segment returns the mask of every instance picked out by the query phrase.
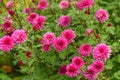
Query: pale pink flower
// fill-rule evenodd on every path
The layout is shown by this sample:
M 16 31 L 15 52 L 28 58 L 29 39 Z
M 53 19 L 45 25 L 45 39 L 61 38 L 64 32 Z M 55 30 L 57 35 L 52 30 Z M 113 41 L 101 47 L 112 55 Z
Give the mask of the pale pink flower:
M 9 9 L 13 7 L 14 6 L 14 2 L 11 0 L 8 2 L 7 1 L 6 7 Z
M 66 47 L 67 49 L 67 44 L 68 46 L 67 40 L 61 37 L 57 38 L 54 42 L 54 47 L 57 51 L 61 51 L 65 49 Z
M 74 64 L 78 69 L 82 67 L 84 64 L 84 62 L 82 58 L 77 56 L 72 59 L 72 64 Z
M 101 23 L 105 22 L 106 21 L 107 21 L 109 16 L 107 11 L 104 9 L 99 9 L 95 14 L 96 20 Z
M 36 30 L 42 30 L 43 27 L 45 23 L 46 18 L 43 16 L 37 16 L 33 21 L 32 26 L 33 24 L 33 29 Z
M 54 44 L 53 43 L 54 41 L 56 37 L 55 37 L 54 33 L 50 32 L 48 32 L 44 34 L 42 39 L 42 43 L 48 45 Z
M 25 31 L 23 30 L 15 30 L 12 34 L 12 36 L 11 36 L 16 44 L 20 44 L 24 42 L 27 38 L 27 35 Z
M 102 44 L 98 44 L 94 49 L 93 52 L 93 56 L 95 60 L 99 60 L 103 61 L 109 58 L 110 56 L 111 50 L 109 46 L 103 43 L 100 43 Z
M 69 26 L 71 22 L 71 18 L 70 17 L 66 15 L 67 16 L 61 16 L 58 21 L 59 26 L 64 27 L 68 27 Z
M 90 54 L 92 51 L 92 46 L 88 44 L 84 44 L 80 46 L 78 50 L 78 51 L 80 55 L 85 57 L 90 56 Z
M 46 9 L 49 5 L 50 4 L 46 1 L 48 0 L 42 0 L 38 3 L 38 7 L 41 11 L 42 10 Z
M 61 75 L 65 75 L 67 71 L 66 68 L 67 66 L 66 65 L 62 65 L 59 69 L 59 74 Z
M 1 38 L 0 41 L 0 50 L 7 52 L 11 50 L 14 46 L 14 44 L 13 39 L 9 36 L 5 36 Z
M 39 14 L 32 12 L 34 13 L 29 13 L 31 14 L 27 17 L 27 21 L 32 24 L 34 20 L 38 15 Z
M 104 63 L 101 61 L 95 61 L 91 64 L 93 65 L 88 66 L 92 68 L 93 68 L 96 73 L 101 72 L 104 70 Z
M 66 39 L 68 43 L 71 43 L 76 36 L 73 30 L 69 29 L 64 30 L 61 34 L 61 38 L 62 37 Z
M 79 72 L 77 67 L 73 64 L 69 64 L 68 66 L 67 64 L 66 70 L 67 70 L 66 74 L 70 77 L 74 77 L 77 76 L 77 75 Z
M 91 29 L 86 29 L 86 32 L 85 32 L 87 36 L 88 36 L 93 33 L 93 30 Z
M 64 1 L 61 1 L 59 5 L 61 9 L 65 9 L 69 7 L 69 1 L 68 1 L 62 0 Z

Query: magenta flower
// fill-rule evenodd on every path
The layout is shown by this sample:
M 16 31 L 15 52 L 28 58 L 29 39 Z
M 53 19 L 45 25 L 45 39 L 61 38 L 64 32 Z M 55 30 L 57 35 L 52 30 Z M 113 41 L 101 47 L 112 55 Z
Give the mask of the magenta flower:
M 55 37 L 54 33 L 50 32 L 48 32 L 43 35 L 42 43 L 48 45 L 49 45 L 53 44 L 54 41 L 56 37 Z
M 104 9 L 99 9 L 95 14 L 96 20 L 101 23 L 102 23 L 108 20 L 108 16 L 109 18 L 107 11 Z
M 73 64 L 69 64 L 66 68 L 67 72 L 66 73 L 69 77 L 73 77 L 77 76 L 77 75 L 79 72 L 77 67 Z
M 7 8 L 9 9 L 13 7 L 14 6 L 14 2 L 10 0 L 11 1 L 7 2 L 6 7 Z
M 38 7 L 41 11 L 42 10 L 46 9 L 49 5 L 50 4 L 46 1 L 48 0 L 42 0 L 38 3 Z
M 68 42 L 67 44 L 67 40 L 61 37 L 57 38 L 54 42 L 54 48 L 58 51 L 65 50 L 63 49 L 67 48 Z
M 14 27 L 10 21 L 6 21 L 3 25 L 2 23 L 2 29 L 7 33 L 11 33 L 13 31 Z
M 23 12 L 26 13 L 31 13 L 32 12 L 32 8 L 28 7 L 26 8 L 25 8 Z
M 92 51 L 92 46 L 88 44 L 84 44 L 80 46 L 78 50 L 78 51 L 80 55 L 85 57 L 90 56 L 90 54 Z
M 71 18 L 68 16 L 61 16 L 58 21 L 59 26 L 66 27 L 68 27 L 69 26 L 71 22 Z
M 82 1 L 84 8 L 89 8 L 93 6 L 94 4 L 94 0 L 82 0 Z
M 34 20 L 38 15 L 39 14 L 32 12 L 34 13 L 29 13 L 31 14 L 27 17 L 27 21 L 32 24 Z
M 16 44 L 20 44 L 24 42 L 27 38 L 27 35 L 25 31 L 23 30 L 15 30 L 12 35 L 13 36 L 11 36 Z
M 101 72 L 104 70 L 104 63 L 101 61 L 94 61 L 90 67 L 93 68 L 96 73 Z
M 69 2 L 67 1 L 63 1 L 65 0 L 61 1 L 59 5 L 61 9 L 65 9 L 69 7 Z
M 82 1 L 77 1 L 76 6 L 78 10 L 83 10 L 84 9 L 84 5 Z
M 93 52 L 93 56 L 95 60 L 99 60 L 103 61 L 110 57 L 111 50 L 109 46 L 105 44 L 101 43 L 102 44 L 98 44 L 94 49 Z
M 87 36 L 88 36 L 93 33 L 93 30 L 91 29 L 86 29 L 86 32 L 85 32 Z
M 59 74 L 61 75 L 65 75 L 67 71 L 66 68 L 68 66 L 64 65 L 60 67 L 59 70 Z
M 64 30 L 61 34 L 61 38 L 62 37 L 66 39 L 68 43 L 71 43 L 76 36 L 73 30 L 69 29 Z
M 72 64 L 75 65 L 78 69 L 82 67 L 84 64 L 84 62 L 82 58 L 77 56 L 72 59 Z
M 43 16 L 37 16 L 33 21 L 32 26 L 33 24 L 33 29 L 36 30 L 42 30 L 43 27 L 45 23 L 46 18 Z
M 87 71 L 84 73 L 85 78 L 87 78 L 89 80 L 95 80 L 96 79 L 98 74 L 97 74 L 93 68 L 88 67 Z
M 14 43 L 12 38 L 9 36 L 5 36 L 1 38 L 0 41 L 0 50 L 7 52 L 8 52 L 14 47 Z
M 45 44 L 42 45 L 42 49 L 44 52 L 48 52 L 51 48 L 51 45 Z

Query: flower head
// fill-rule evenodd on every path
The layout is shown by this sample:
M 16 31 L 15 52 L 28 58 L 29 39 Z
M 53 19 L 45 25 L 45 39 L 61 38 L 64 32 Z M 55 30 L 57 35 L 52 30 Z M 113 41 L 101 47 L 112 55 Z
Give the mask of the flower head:
M 71 22 L 71 18 L 68 16 L 61 16 L 58 21 L 59 26 L 64 27 L 68 27 L 69 26 Z
M 7 52 L 11 50 L 14 46 L 14 44 L 13 39 L 9 36 L 5 36 L 1 38 L 0 41 L 0 50 Z
M 31 58 L 32 51 L 31 53 L 31 51 L 27 51 L 26 54 L 27 57 L 30 58 Z
M 93 56 L 95 60 L 99 60 L 103 61 L 110 57 L 110 54 L 111 50 L 109 46 L 105 44 L 101 43 L 102 44 L 98 44 L 94 49 L 93 52 Z
M 95 14 L 96 20 L 101 23 L 106 22 L 104 21 L 108 20 L 108 16 L 109 18 L 107 11 L 104 9 L 99 9 Z
M 78 51 L 80 55 L 85 57 L 90 56 L 90 54 L 92 51 L 92 46 L 88 44 L 84 44 L 80 46 Z
M 57 38 L 54 42 L 54 48 L 58 51 L 65 50 L 63 49 L 67 48 L 68 42 L 67 44 L 67 40 L 61 37 Z
M 48 52 L 51 48 L 51 45 L 49 44 L 44 44 L 43 43 L 42 48 L 44 52 Z
M 66 68 L 68 66 L 64 65 L 60 67 L 59 70 L 59 74 L 61 75 L 65 75 L 67 71 Z
M 82 0 L 82 1 L 84 8 L 89 8 L 93 6 L 94 4 L 94 0 Z
M 82 58 L 77 56 L 72 59 L 72 64 L 74 64 L 78 69 L 82 67 L 84 64 L 84 62 Z
M 7 2 L 6 7 L 9 9 L 13 7 L 14 6 L 14 2 L 10 0 L 11 1 Z
M 32 24 L 34 20 L 38 15 L 39 14 L 32 12 L 34 13 L 29 13 L 31 14 L 27 17 L 27 21 Z
M 12 35 L 13 36 L 11 36 L 16 44 L 20 44 L 24 42 L 27 38 L 27 35 L 25 31 L 23 30 L 15 30 Z
M 86 32 L 85 32 L 87 36 L 88 36 L 93 33 L 93 30 L 91 29 L 86 29 Z
M 61 9 L 65 9 L 69 7 L 69 2 L 67 1 L 63 1 L 65 0 L 61 1 L 59 5 Z
M 69 29 L 64 30 L 61 34 L 61 38 L 62 37 L 66 39 L 68 43 L 71 43 L 76 36 L 73 30 Z
M 77 67 L 73 64 L 69 64 L 66 68 L 67 72 L 66 73 L 69 77 L 73 77 L 77 76 L 77 75 L 79 72 Z
M 42 10 L 46 9 L 49 5 L 50 4 L 46 1 L 48 0 L 42 0 L 38 3 L 38 7 L 41 11 Z

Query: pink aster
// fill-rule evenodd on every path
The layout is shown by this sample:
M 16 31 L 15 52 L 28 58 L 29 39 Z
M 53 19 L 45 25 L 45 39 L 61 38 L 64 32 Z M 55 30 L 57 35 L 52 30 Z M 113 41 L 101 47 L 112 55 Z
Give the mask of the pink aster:
M 71 22 L 71 18 L 70 17 L 66 15 L 67 16 L 61 16 L 58 21 L 59 26 L 64 27 L 68 27 L 69 26 Z
M 9 9 L 13 7 L 14 6 L 14 2 L 11 0 L 8 2 L 7 1 L 6 7 Z
M 68 1 L 62 0 L 64 1 L 61 1 L 59 5 L 61 9 L 65 9 L 69 7 L 69 1 Z
M 85 73 L 84 74 L 85 78 L 87 78 L 89 80 L 96 80 L 98 74 L 95 72 L 93 68 L 89 67 Z
M 54 41 L 56 37 L 55 37 L 54 33 L 50 32 L 48 32 L 43 35 L 42 43 L 45 44 L 49 45 L 53 44 Z
M 51 45 L 45 44 L 42 45 L 42 49 L 44 52 L 48 52 L 51 48 Z
M 13 36 L 11 36 L 16 44 L 20 44 L 24 42 L 27 38 L 27 35 L 25 31 L 23 30 L 15 30 L 12 35 Z
M 77 67 L 73 64 L 69 64 L 66 68 L 67 72 L 66 73 L 69 77 L 73 77 L 77 76 L 77 75 L 79 72 Z
M 104 70 L 104 63 L 101 61 L 95 61 L 91 64 L 93 65 L 90 65 L 91 69 L 92 67 L 96 73 L 101 72 Z
M 9 36 L 5 36 L 1 38 L 0 41 L 0 50 L 7 52 L 11 50 L 14 46 L 14 44 L 13 39 Z
M 89 8 L 93 6 L 94 4 L 94 0 L 82 0 L 82 1 L 84 8 Z
M 77 1 L 76 6 L 78 10 L 83 10 L 84 9 L 84 5 L 82 1 Z
M 100 43 L 102 44 L 98 44 L 94 49 L 93 52 L 93 56 L 95 60 L 99 60 L 103 61 L 109 58 L 110 56 L 111 50 L 109 46 L 103 43 Z
M 96 20 L 101 23 L 105 22 L 106 20 L 107 22 L 109 15 L 108 17 L 108 12 L 104 9 L 99 9 L 95 14 Z
M 90 56 L 90 54 L 92 51 L 92 46 L 88 44 L 84 44 L 80 46 L 78 50 L 78 51 L 80 55 L 85 57 Z
M 93 33 L 93 30 L 91 29 L 86 29 L 86 32 L 85 32 L 87 36 L 88 36 Z
M 49 5 L 50 4 L 46 1 L 48 0 L 42 0 L 38 3 L 38 7 L 41 11 L 42 10 L 46 9 Z
M 71 43 L 76 36 L 73 30 L 69 29 L 64 30 L 61 34 L 61 38 L 62 37 L 66 39 L 68 43 Z
M 66 47 L 67 49 L 67 44 L 68 46 L 67 40 L 61 37 L 57 38 L 54 42 L 54 47 L 57 51 L 61 51 L 65 49 Z
M 72 59 L 72 64 L 74 64 L 78 69 L 82 67 L 84 64 L 84 62 L 82 58 L 77 56 Z
M 37 16 L 34 20 L 32 24 L 33 25 L 33 29 L 36 30 L 42 30 L 43 27 L 45 23 L 46 18 L 43 16 Z
M 27 21 L 32 24 L 34 19 L 38 16 L 38 14 L 33 12 L 34 13 L 29 13 L 31 14 L 27 17 Z
M 11 33 L 12 32 L 14 28 L 13 24 L 9 21 L 7 21 L 3 24 L 2 25 L 2 29 L 7 33 Z
M 68 66 L 64 65 L 60 67 L 59 70 L 59 74 L 61 75 L 65 75 L 67 71 L 66 68 Z

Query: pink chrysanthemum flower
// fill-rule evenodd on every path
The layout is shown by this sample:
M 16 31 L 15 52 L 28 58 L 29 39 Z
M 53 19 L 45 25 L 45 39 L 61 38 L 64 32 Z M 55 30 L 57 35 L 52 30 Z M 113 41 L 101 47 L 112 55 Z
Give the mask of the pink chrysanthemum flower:
M 69 2 L 67 1 L 63 1 L 65 0 L 61 1 L 59 5 L 61 9 L 65 9 L 69 7 Z
M 77 75 L 79 72 L 77 67 L 73 64 L 69 64 L 66 68 L 67 72 L 66 73 L 69 77 L 73 77 L 77 76 Z
M 61 34 L 61 38 L 62 37 L 66 39 L 68 43 L 71 43 L 76 36 L 73 30 L 69 29 L 64 30 Z
M 96 73 L 101 72 L 104 70 L 104 63 L 101 61 L 94 61 L 90 67 L 93 68 Z
M 4 36 L 4 37 L 0 39 L 0 50 L 7 52 L 11 50 L 14 46 L 14 44 L 13 39 L 9 36 Z
M 14 27 L 10 21 L 6 21 L 3 25 L 2 23 L 2 28 L 5 32 L 6 30 L 6 33 L 11 33 L 13 31 Z
M 24 42 L 27 38 L 27 35 L 25 31 L 23 30 L 15 30 L 12 35 L 13 36 L 11 36 L 16 44 L 20 44 Z
M 78 69 L 82 67 L 84 64 L 84 62 L 82 58 L 77 56 L 72 59 L 72 64 L 74 64 Z
M 102 44 L 98 44 L 94 49 L 93 52 L 93 56 L 95 60 L 99 60 L 103 61 L 110 57 L 111 50 L 109 46 L 105 44 L 101 43 Z
M 46 9 L 49 5 L 50 4 L 46 1 L 48 0 L 42 0 L 38 3 L 38 7 L 41 11 L 42 10 Z
M 42 30 L 43 26 L 45 23 L 46 18 L 43 16 L 37 16 L 34 20 L 32 24 L 33 25 L 33 29 L 36 30 Z
M 90 54 L 92 51 L 92 46 L 88 44 L 84 44 L 80 46 L 78 51 L 80 55 L 85 57 L 90 56 Z
M 68 16 L 61 16 L 58 21 L 59 26 L 66 27 L 68 27 L 69 26 L 71 22 L 71 18 Z
M 93 33 L 93 30 L 91 29 L 86 29 L 86 32 L 85 32 L 87 36 L 88 36 Z
M 89 8 L 93 6 L 94 4 L 94 0 L 82 0 L 82 1 L 84 8 Z
M 34 19 L 38 16 L 38 14 L 33 12 L 34 13 L 29 13 L 31 14 L 27 17 L 27 21 L 32 24 Z
M 78 9 L 79 10 L 83 10 L 84 8 L 83 2 L 82 1 L 78 1 L 76 4 L 76 6 Z
M 68 66 L 64 65 L 60 67 L 59 72 L 60 75 L 65 75 L 67 71 L 66 68 Z
M 44 52 L 48 52 L 51 48 L 51 45 L 45 44 L 42 45 L 42 49 Z
M 11 1 L 7 2 L 6 7 L 9 9 L 13 7 L 14 6 L 14 2 L 10 0 Z
M 45 44 L 49 45 L 53 44 L 54 41 L 56 37 L 55 37 L 54 33 L 50 32 L 47 32 L 47 33 L 43 35 L 42 43 Z
M 65 50 L 63 49 L 67 48 L 68 42 L 67 44 L 67 40 L 61 37 L 57 38 L 54 42 L 54 48 L 58 51 Z
M 89 80 L 95 80 L 96 79 L 98 74 L 95 72 L 93 68 L 89 67 L 85 73 L 84 74 L 85 78 L 87 78 Z
M 106 22 L 104 21 L 108 20 L 108 16 L 109 18 L 108 13 L 105 9 L 99 9 L 95 14 L 96 20 L 100 22 L 101 23 Z

